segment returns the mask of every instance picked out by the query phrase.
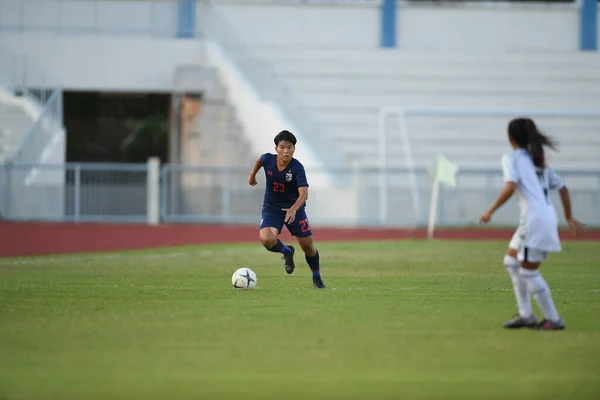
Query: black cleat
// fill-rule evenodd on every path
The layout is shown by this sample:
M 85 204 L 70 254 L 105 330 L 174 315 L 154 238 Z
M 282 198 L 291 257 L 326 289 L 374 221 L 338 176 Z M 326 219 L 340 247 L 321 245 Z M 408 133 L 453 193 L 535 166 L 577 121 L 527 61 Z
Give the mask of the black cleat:
M 538 322 L 534 314 L 528 317 L 523 317 L 517 314 L 515 317 L 509 320 L 504 323 L 504 327 L 510 329 L 524 328 L 525 327 L 532 328 L 537 326 Z
M 320 276 L 318 277 L 312 277 L 314 286 L 316 289 L 326 289 L 326 287 L 321 277 Z
M 293 258 L 295 253 L 295 249 L 293 246 L 289 245 L 287 246 L 291 249 L 291 254 L 288 256 L 284 255 L 283 258 L 285 261 L 285 269 L 288 275 L 293 273 L 295 269 L 295 265 L 294 260 Z
M 534 329 L 543 330 L 564 330 L 566 326 L 564 321 L 561 317 L 558 321 L 553 321 L 546 319 L 542 320 L 540 323 L 533 327 Z

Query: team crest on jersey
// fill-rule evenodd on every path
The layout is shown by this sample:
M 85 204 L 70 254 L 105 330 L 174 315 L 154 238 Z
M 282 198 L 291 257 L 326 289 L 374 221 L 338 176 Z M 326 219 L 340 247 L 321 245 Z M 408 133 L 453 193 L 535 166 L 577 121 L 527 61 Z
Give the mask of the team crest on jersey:
M 291 170 L 288 170 L 287 174 L 286 172 L 285 178 L 287 182 L 291 182 L 292 180 L 292 175 Z

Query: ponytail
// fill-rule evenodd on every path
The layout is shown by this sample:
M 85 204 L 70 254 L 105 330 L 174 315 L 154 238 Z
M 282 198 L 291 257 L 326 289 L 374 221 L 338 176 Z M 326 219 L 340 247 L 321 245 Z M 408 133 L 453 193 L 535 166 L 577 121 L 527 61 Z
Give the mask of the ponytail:
M 509 135 L 514 142 L 520 147 L 528 150 L 536 167 L 541 168 L 545 168 L 545 156 L 544 147 L 548 147 L 554 150 L 557 148 L 557 143 L 551 138 L 539 132 L 533 120 L 526 118 L 518 118 L 513 120 L 509 124 Z

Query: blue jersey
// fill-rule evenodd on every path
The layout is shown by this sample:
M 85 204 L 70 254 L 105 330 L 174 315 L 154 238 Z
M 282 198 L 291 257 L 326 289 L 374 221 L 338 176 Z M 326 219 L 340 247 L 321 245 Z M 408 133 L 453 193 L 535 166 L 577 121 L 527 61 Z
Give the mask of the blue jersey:
M 263 209 L 267 209 L 280 210 L 284 208 L 290 208 L 297 200 L 299 196 L 298 188 L 309 186 L 307 181 L 304 167 L 299 161 L 293 158 L 286 168 L 279 172 L 277 165 L 277 154 L 264 153 L 260 158 L 260 162 L 265 171 L 266 185 L 264 200 Z

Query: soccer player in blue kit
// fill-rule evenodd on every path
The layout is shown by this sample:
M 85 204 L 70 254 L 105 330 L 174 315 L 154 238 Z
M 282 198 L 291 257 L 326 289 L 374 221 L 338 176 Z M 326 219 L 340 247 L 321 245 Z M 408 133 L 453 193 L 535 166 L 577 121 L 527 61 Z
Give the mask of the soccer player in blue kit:
M 257 185 L 256 175 L 260 169 L 264 168 L 266 180 L 266 184 L 259 235 L 262 244 L 269 251 L 283 254 L 286 273 L 293 274 L 295 267 L 294 259 L 295 247 L 283 244 L 278 237 L 284 224 L 292 235 L 296 237 L 299 244 L 305 254 L 305 258 L 312 272 L 312 278 L 315 289 L 326 289 L 320 274 L 319 254 L 313 242 L 312 231 L 305 210 L 305 203 L 308 197 L 308 183 L 303 165 L 293 157 L 297 140 L 291 132 L 284 130 L 276 135 L 274 139 L 276 154 L 265 153 L 256 161 L 247 182 L 252 186 Z

